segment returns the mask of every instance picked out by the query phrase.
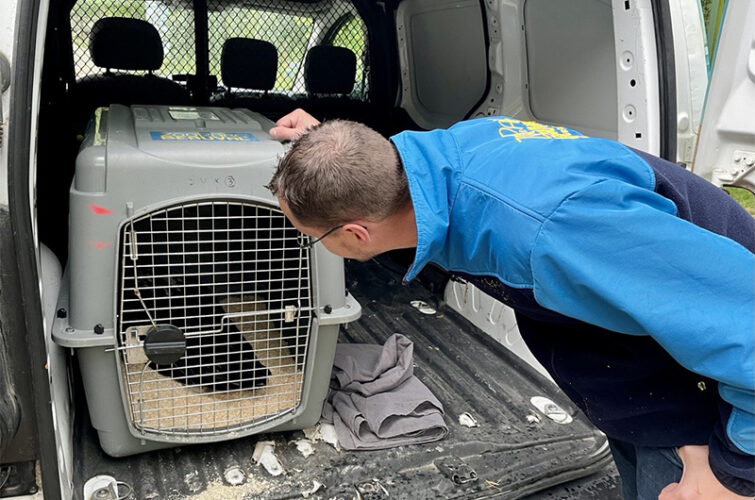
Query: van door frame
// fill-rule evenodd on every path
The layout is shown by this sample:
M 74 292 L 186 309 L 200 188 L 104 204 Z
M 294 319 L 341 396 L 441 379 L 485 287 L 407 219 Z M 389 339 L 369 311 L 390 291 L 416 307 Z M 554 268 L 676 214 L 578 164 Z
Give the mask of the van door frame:
M 653 0 L 651 3 L 653 12 L 657 55 L 660 126 L 660 147 L 659 156 L 671 162 L 676 162 L 677 154 L 677 106 L 675 61 L 674 42 L 671 21 L 671 11 L 667 0 Z
M 704 107 L 693 172 L 710 181 L 717 186 L 737 186 L 755 192 L 755 127 L 744 110 L 752 108 L 755 85 L 755 37 L 752 29 L 755 24 L 755 4 L 744 2 L 729 2 L 724 13 L 719 38 L 711 67 L 709 86 Z
M 13 65 L 11 88 L 12 104 L 9 115 L 8 159 L 7 184 L 12 243 L 15 248 L 15 262 L 3 262 L 3 269 L 17 273 L 21 300 L 14 312 L 22 318 L 17 324 L 26 326 L 8 333 L 16 340 L 24 342 L 27 347 L 30 365 L 29 375 L 33 391 L 34 415 L 38 432 L 38 449 L 44 495 L 46 500 L 57 500 L 61 498 L 60 485 L 50 391 L 46 365 L 47 361 L 35 245 L 31 199 L 33 154 L 32 147 L 32 128 L 36 123 L 34 116 L 35 83 L 41 69 L 37 64 L 38 49 L 44 41 L 44 36 L 38 40 L 38 31 L 42 0 L 26 0 L 18 3 L 16 23 L 16 38 L 13 60 L 20 63 Z

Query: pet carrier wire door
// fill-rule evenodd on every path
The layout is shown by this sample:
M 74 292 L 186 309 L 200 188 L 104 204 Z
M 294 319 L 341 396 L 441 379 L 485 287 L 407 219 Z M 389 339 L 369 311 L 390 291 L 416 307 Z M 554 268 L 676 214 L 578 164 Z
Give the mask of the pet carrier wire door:
M 187 435 L 224 433 L 233 428 L 245 428 L 295 409 L 301 400 L 302 379 L 312 314 L 308 249 L 299 248 L 296 230 L 288 225 L 281 211 L 246 203 L 225 201 L 183 203 L 130 220 L 121 230 L 118 341 L 121 350 L 120 363 L 133 424 L 140 431 Z M 159 325 L 175 326 L 185 337 L 185 354 L 173 364 L 154 365 L 145 354 L 144 342 Z
M 76 348 L 92 420 L 106 453 L 121 456 L 180 443 L 215 441 L 264 431 L 303 428 L 318 420 L 328 384 L 339 324 L 358 318 L 360 306 L 344 292 L 343 261 L 317 245 L 311 250 L 300 245 L 301 234 L 286 220 L 271 194 L 262 187 L 270 178 L 283 147 L 264 132 L 273 124 L 249 111 L 218 108 L 181 108 L 132 106 L 113 106 L 93 120 L 77 161 L 77 171 L 71 191 L 70 262 L 59 306 L 68 313 L 55 321 L 53 335 L 58 344 Z

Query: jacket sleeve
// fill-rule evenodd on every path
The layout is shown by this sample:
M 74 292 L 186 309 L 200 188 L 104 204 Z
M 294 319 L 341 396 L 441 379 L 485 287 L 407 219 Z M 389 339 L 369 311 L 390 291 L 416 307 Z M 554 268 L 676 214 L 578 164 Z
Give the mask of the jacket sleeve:
M 710 462 L 715 474 L 726 487 L 740 494 L 753 494 L 755 442 L 755 372 L 753 364 L 755 337 L 755 255 L 735 241 L 708 231 L 677 217 L 675 205 L 669 200 L 651 191 L 613 180 L 603 180 L 587 187 L 570 196 L 543 222 L 531 255 L 535 298 L 543 307 L 621 333 L 651 336 L 685 368 L 718 381 L 723 419 L 711 435 Z

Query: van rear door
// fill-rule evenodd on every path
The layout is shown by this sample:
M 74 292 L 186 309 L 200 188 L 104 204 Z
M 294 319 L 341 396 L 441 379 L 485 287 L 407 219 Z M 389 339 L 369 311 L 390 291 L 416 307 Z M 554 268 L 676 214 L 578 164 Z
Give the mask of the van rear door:
M 752 114 L 755 109 L 755 2 L 731 1 L 727 6 L 713 64 L 710 84 L 704 110 L 699 144 L 693 171 L 719 186 L 739 186 L 755 192 L 755 121 Z
M 697 0 L 670 0 L 661 3 L 648 0 L 599 0 L 453 1 L 403 0 L 396 11 L 396 29 L 401 68 L 401 106 L 423 128 L 445 127 L 461 119 L 495 115 L 506 115 L 571 127 L 593 136 L 610 138 L 673 161 L 691 163 L 707 80 L 703 25 Z
M 34 160 L 37 149 L 37 110 L 40 102 L 42 63 L 49 0 L 5 0 L 0 3 L 0 52 L 8 61 L 2 65 L 0 83 L 2 106 L 0 135 L 0 497 L 33 494 L 38 491 L 36 469 L 41 475 L 45 499 L 71 498 L 70 482 L 66 478 L 65 465 L 70 468 L 70 459 L 63 465 L 57 442 L 67 421 L 53 418 L 52 407 L 51 384 L 57 387 L 58 395 L 67 391 L 65 368 L 58 356 L 47 349 L 44 325 L 45 321 L 40 297 L 39 264 L 37 260 L 34 211 Z M 46 309 L 54 314 L 54 302 Z
M 708 83 L 704 22 L 700 6 L 699 0 L 669 0 L 668 4 L 671 21 L 674 57 L 676 100 L 676 161 L 687 168 L 692 168 L 702 116 L 702 111 Z

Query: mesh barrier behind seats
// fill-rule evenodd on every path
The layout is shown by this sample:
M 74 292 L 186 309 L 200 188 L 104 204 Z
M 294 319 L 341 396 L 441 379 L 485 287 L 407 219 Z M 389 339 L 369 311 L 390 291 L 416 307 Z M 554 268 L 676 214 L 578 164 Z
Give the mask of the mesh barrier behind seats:
M 210 75 L 217 76 L 221 87 L 216 93 L 219 98 L 224 92 L 221 71 L 221 56 L 224 43 L 231 38 L 243 38 L 263 40 L 273 44 L 278 52 L 277 75 L 270 93 L 287 98 L 279 101 L 289 108 L 293 98 L 296 105 L 305 105 L 304 60 L 309 48 L 320 45 L 330 45 L 347 48 L 356 55 L 355 85 L 349 97 L 369 102 L 369 74 L 367 28 L 350 1 L 342 0 L 315 2 L 291 2 L 249 3 L 231 0 L 207 0 L 208 12 L 208 39 Z M 162 40 L 165 55 L 162 66 L 153 73 L 158 76 L 168 77 L 179 74 L 196 74 L 195 20 L 191 2 L 158 0 L 78 0 L 71 11 L 70 18 L 75 76 L 77 80 L 99 72 L 91 57 L 89 49 L 89 36 L 96 21 L 105 17 L 121 17 L 145 20 L 156 28 Z M 268 98 L 273 102 L 276 96 L 272 95 Z M 147 73 L 137 71 L 132 74 Z
M 208 19 L 210 72 L 216 75 L 221 75 L 221 51 L 226 40 L 237 37 L 262 40 L 272 43 L 278 51 L 278 69 L 273 92 L 304 96 L 306 92 L 304 81 L 304 60 L 309 48 L 318 45 L 332 45 L 348 48 L 356 54 L 357 67 L 353 97 L 363 100 L 368 100 L 369 65 L 365 65 L 368 55 L 366 27 L 350 2 L 324 2 L 313 4 L 297 4 L 293 2 L 282 4 L 286 8 L 276 11 L 253 6 L 230 3 L 226 0 L 208 0 L 209 15 Z M 220 85 L 224 83 L 220 77 Z
M 160 69 L 163 65 L 164 57 L 163 43 L 160 34 L 152 24 L 144 20 L 125 17 L 104 17 L 95 22 L 89 37 L 88 50 L 95 72 L 77 80 L 71 91 L 74 108 L 74 125 L 77 133 L 82 133 L 87 122 L 97 108 L 116 104 L 164 104 L 185 105 L 190 103 L 189 92 L 179 84 L 168 78 L 154 75 L 152 71 Z M 149 74 L 138 74 L 148 70 Z
M 78 0 L 71 11 L 70 19 L 75 73 L 77 79 L 100 71 L 91 58 L 89 47 L 89 37 L 96 21 L 106 17 L 123 17 L 144 20 L 156 28 L 162 40 L 164 52 L 163 66 L 153 72 L 157 75 L 164 76 L 196 72 L 195 60 L 194 13 L 186 4 L 177 2 L 172 3 L 150 0 L 112 0 L 108 1 L 98 0 Z
M 260 40 L 244 38 L 230 38 L 224 43 L 221 58 L 221 76 L 226 86 L 267 91 L 274 88 L 277 71 L 277 49 L 271 43 Z
M 336 119 L 346 119 L 365 122 L 365 118 L 371 116 L 369 103 L 354 98 L 351 93 L 355 70 L 355 54 L 350 50 L 342 47 L 324 46 L 317 46 L 310 49 L 305 59 L 305 81 L 308 94 L 306 110 L 321 120 Z

